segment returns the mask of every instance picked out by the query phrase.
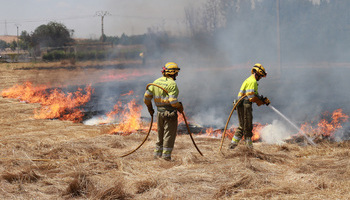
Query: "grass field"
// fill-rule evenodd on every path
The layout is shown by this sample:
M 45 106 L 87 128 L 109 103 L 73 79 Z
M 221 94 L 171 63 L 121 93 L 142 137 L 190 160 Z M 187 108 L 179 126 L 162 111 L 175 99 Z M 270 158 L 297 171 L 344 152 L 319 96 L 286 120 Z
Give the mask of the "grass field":
M 200 156 L 194 147 L 188 135 L 178 135 L 171 162 L 153 158 L 152 154 L 157 132 L 152 131 L 148 140 L 138 151 L 124 158 L 118 157 L 139 145 L 145 136 L 146 130 L 126 136 L 106 134 L 106 125 L 92 126 L 66 121 L 34 118 L 33 113 L 40 105 L 21 102 L 19 100 L 0 97 L 0 174 L 0 199 L 350 199 L 350 141 L 338 142 L 318 141 L 317 146 L 308 146 L 303 143 L 297 144 L 270 145 L 263 143 L 254 143 L 254 150 L 247 149 L 242 143 L 233 152 L 226 149 L 229 141 L 226 139 L 223 150 L 223 154 L 219 153 L 220 139 L 193 136 L 204 157 Z M 40 64 L 15 64 L 0 64 L 0 91 L 29 80 L 34 84 L 45 84 L 49 83 L 53 86 L 61 84 L 84 84 L 83 80 L 91 80 L 93 75 L 106 73 L 104 68 L 81 68 L 95 63 L 85 63 L 78 67 L 69 68 L 60 67 L 60 63 Z M 112 71 L 117 69 L 107 69 Z

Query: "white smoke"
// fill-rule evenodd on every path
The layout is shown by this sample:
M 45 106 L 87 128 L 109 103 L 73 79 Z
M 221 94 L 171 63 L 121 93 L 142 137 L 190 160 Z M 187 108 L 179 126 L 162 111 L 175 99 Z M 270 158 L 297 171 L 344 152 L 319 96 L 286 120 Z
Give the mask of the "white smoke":
M 309 0 L 311 1 L 313 5 L 320 5 L 321 4 L 321 0 Z M 328 3 L 331 1 L 327 0 L 325 1 Z
M 225 116 L 221 115 L 222 117 L 217 117 L 222 113 L 218 113 L 218 110 L 214 108 L 208 108 L 210 109 L 206 109 L 202 112 L 200 112 L 192 117 L 191 118 L 197 123 L 202 125 L 211 126 L 216 128 L 219 127 L 223 127 L 226 119 L 223 118 L 227 116 Z
M 344 127 L 336 131 L 334 137 L 335 141 L 339 142 L 342 141 L 346 140 L 350 140 L 350 122 L 349 122 L 342 126 Z
M 281 121 L 277 120 L 273 120 L 272 124 L 270 124 L 266 126 L 261 130 L 261 134 L 260 136 L 263 142 L 270 144 L 283 144 L 285 139 L 296 133 L 293 133 L 289 130 L 287 128 Z

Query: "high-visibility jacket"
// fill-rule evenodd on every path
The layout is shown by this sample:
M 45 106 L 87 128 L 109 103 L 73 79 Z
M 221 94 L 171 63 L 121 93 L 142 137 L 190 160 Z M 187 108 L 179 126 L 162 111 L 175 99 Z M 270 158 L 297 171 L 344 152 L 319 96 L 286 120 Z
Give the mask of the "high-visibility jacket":
M 263 102 L 260 97 L 258 91 L 258 84 L 254 74 L 253 74 L 245 80 L 242 85 L 238 94 L 238 98 L 241 98 L 245 94 L 250 102 L 254 102 L 259 106 L 263 104 Z
M 178 97 L 179 91 L 176 83 L 172 78 L 168 77 L 162 77 L 157 79 L 156 79 L 153 83 L 160 86 L 165 89 L 168 93 L 168 94 L 157 86 L 151 85 L 149 86 L 144 95 L 144 103 L 148 106 L 152 106 L 151 100 L 154 98 L 155 105 L 158 107 L 165 106 L 171 106 L 175 108 L 179 108 L 181 105 L 178 101 Z

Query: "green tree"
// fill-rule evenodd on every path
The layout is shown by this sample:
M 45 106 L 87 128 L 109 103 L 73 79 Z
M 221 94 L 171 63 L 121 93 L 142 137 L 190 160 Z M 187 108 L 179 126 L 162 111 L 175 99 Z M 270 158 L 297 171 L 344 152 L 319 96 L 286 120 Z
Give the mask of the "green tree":
M 21 49 L 27 50 L 33 47 L 34 47 L 34 45 L 30 34 L 26 31 L 22 31 L 22 32 L 19 38 L 20 40 L 19 45 Z
M 60 47 L 70 45 L 70 43 L 74 42 L 74 38 L 73 40 L 72 37 L 74 30 L 70 30 L 64 25 L 60 23 L 54 22 L 50 22 L 46 25 L 42 25 L 36 28 L 31 37 L 32 44 L 36 46 L 45 47 Z
M 10 44 L 9 42 L 9 46 L 12 51 L 15 51 L 17 47 L 17 43 L 14 39 Z
M 8 43 L 5 42 L 7 41 L 1 40 L 0 41 L 0 50 L 4 50 L 8 47 Z

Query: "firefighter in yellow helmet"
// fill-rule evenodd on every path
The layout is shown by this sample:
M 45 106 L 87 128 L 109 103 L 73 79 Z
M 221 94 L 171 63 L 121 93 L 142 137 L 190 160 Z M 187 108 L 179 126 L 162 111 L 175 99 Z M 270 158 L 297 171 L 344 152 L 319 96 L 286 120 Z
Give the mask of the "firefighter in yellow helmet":
M 259 106 L 264 104 L 269 106 L 270 100 L 266 97 L 264 97 L 258 93 L 258 82 L 262 77 L 266 77 L 267 74 L 264 67 L 260 63 L 256 63 L 253 67 L 251 71 L 252 75 L 245 80 L 242 85 L 238 94 L 238 98 L 240 98 L 245 95 L 247 95 L 243 99 L 237 106 L 237 110 L 239 122 L 239 126 L 229 146 L 229 149 L 234 149 L 242 138 L 244 136 L 247 147 L 252 148 L 253 146 L 251 138 L 254 135 L 252 134 L 253 124 L 252 103 L 256 103 Z
M 163 76 L 155 80 L 152 84 L 158 85 L 165 89 L 168 93 L 168 94 L 158 87 L 153 85 L 149 86 L 144 95 L 144 102 L 148 108 L 149 113 L 153 116 L 154 112 L 151 100 L 154 99 L 155 104 L 157 108 L 157 114 L 158 136 L 154 153 L 154 158 L 162 158 L 167 161 L 171 160 L 171 154 L 173 150 L 176 136 L 177 132 L 178 118 L 177 111 L 183 112 L 183 107 L 181 103 L 182 102 L 178 102 L 178 97 L 179 91 L 177 85 L 175 81 L 177 76 L 180 69 L 176 63 L 172 62 L 168 62 L 162 69 Z

